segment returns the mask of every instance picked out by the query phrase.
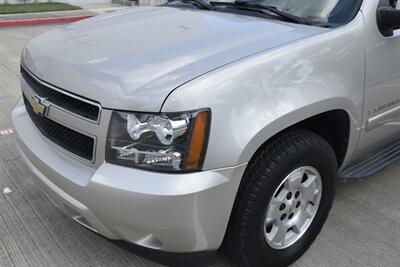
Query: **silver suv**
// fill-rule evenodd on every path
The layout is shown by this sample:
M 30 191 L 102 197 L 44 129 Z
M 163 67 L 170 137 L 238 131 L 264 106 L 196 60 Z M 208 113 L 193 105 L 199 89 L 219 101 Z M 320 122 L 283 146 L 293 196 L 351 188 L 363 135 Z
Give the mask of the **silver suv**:
M 12 114 L 20 152 L 50 200 L 77 222 L 110 239 L 125 240 L 169 263 L 174 259 L 206 259 L 224 243 L 236 263 L 242 266 L 283 266 L 295 261 L 305 252 L 321 230 L 332 205 L 336 180 L 351 180 L 365 178 L 400 158 L 400 12 L 387 0 L 240 0 L 233 2 L 206 2 L 202 0 L 171 1 L 163 6 L 139 8 L 103 15 L 49 32 L 30 41 L 23 52 L 21 63 L 21 84 L 23 96 Z

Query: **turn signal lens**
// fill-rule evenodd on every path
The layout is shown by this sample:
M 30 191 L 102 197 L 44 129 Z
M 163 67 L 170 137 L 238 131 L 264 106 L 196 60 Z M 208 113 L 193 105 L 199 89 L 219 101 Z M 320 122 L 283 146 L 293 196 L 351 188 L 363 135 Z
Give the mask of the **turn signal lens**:
M 209 117 L 208 119 L 209 112 L 199 112 L 195 119 L 193 131 L 189 149 L 187 162 L 186 169 L 189 170 L 194 170 L 198 168 L 202 160 L 201 156 L 204 149 L 205 151 L 205 142 L 207 138 L 207 132 Z

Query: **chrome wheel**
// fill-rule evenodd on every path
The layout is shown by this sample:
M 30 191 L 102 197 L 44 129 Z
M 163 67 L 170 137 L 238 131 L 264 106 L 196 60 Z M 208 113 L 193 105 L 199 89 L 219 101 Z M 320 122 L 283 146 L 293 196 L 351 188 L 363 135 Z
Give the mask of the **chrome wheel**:
M 292 245 L 303 236 L 311 224 L 317 212 L 321 200 L 322 190 L 322 182 L 320 174 L 315 168 L 309 166 L 305 166 L 297 169 L 288 175 L 282 182 L 275 191 L 273 196 L 268 206 L 264 221 L 264 234 L 266 242 L 274 249 L 284 249 Z

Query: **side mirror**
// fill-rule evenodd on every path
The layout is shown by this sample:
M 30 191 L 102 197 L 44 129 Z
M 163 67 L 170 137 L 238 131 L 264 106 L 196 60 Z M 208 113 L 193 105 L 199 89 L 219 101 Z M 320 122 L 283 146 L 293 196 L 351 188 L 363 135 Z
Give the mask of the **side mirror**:
M 392 8 L 393 7 L 379 7 L 378 10 L 377 18 L 378 22 L 378 26 L 383 35 L 387 37 L 392 36 L 394 30 L 400 28 L 400 10 Z

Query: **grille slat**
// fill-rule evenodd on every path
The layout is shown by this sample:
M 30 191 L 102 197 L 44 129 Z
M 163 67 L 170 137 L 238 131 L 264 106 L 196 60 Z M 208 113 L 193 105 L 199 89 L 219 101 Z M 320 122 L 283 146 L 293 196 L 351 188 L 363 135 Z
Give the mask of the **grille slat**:
M 57 106 L 77 115 L 95 122 L 98 122 L 100 111 L 99 106 L 83 101 L 79 99 L 60 92 L 51 88 L 40 82 L 30 73 L 23 67 L 21 65 L 21 75 L 26 82 L 29 86 L 35 93 L 42 98 L 46 98 L 46 100 Z
M 95 142 L 94 138 L 90 137 L 66 127 L 46 117 L 42 117 L 38 115 L 34 112 L 32 106 L 24 94 L 23 96 L 24 100 L 27 111 L 31 119 L 40 132 L 47 138 L 52 142 L 62 148 L 78 156 L 89 161 L 93 161 L 94 157 L 94 152 Z

